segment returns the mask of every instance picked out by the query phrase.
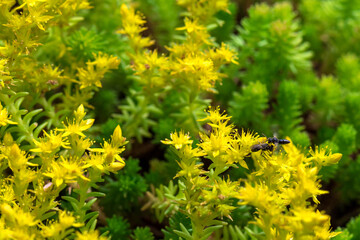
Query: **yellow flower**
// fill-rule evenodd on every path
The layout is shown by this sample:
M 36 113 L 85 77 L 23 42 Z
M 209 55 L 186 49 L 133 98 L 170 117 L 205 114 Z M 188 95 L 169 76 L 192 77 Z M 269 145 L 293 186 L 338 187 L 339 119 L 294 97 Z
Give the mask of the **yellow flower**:
M 86 69 L 82 68 L 77 68 L 78 72 L 77 75 L 79 79 L 80 85 L 80 89 L 86 88 L 91 86 L 102 87 L 101 81 L 103 78 L 106 72 L 107 72 L 111 69 L 116 69 L 121 61 L 116 57 L 106 55 L 108 54 L 101 53 L 96 54 L 98 55 L 94 54 L 95 60 L 91 62 L 87 62 L 87 67 Z
M 80 232 L 76 232 L 76 238 L 74 239 L 79 240 L 105 240 L 108 238 L 101 236 L 99 236 L 99 232 L 97 230 L 93 230 L 91 231 L 87 231 L 82 233 Z
M 42 23 L 46 23 L 47 22 L 51 19 L 55 17 L 54 16 L 48 15 L 44 15 L 47 11 L 47 10 L 44 5 L 43 7 L 37 7 L 34 9 L 30 7 L 28 8 L 29 10 L 29 14 L 26 18 L 26 22 L 31 24 L 34 23 L 37 25 L 40 30 L 45 31 L 45 29 Z
M 94 61 L 86 63 L 89 65 L 95 65 L 98 71 L 106 71 L 110 69 L 116 69 L 120 63 L 120 61 L 117 57 L 113 56 L 108 56 L 107 54 L 100 52 L 97 54 L 93 53 L 93 55 L 95 59 Z
M 72 11 L 76 11 L 80 9 L 87 9 L 92 8 L 87 0 L 66 0 L 60 7 L 64 9 L 72 9 Z
M 64 133 L 62 136 L 64 137 L 74 134 L 78 135 L 82 137 L 86 137 L 85 136 L 82 132 L 87 130 L 88 129 L 93 125 L 94 121 L 94 119 L 91 119 L 83 120 L 83 116 L 84 117 L 86 113 L 84 111 L 84 105 L 83 107 L 82 103 L 74 113 L 75 117 L 71 124 L 68 119 L 68 125 L 66 125 L 63 123 L 65 127 L 65 129 L 57 129 L 57 131 L 63 131 Z
M 151 39 L 147 37 L 143 37 L 139 34 L 143 31 L 147 29 L 147 28 L 142 26 L 147 22 L 142 18 L 144 17 L 139 14 L 134 12 L 136 11 L 132 8 L 128 8 L 125 4 L 121 4 L 120 12 L 122 17 L 122 29 L 118 31 L 117 32 L 121 34 L 126 34 L 130 40 L 130 44 L 132 47 L 136 52 L 146 47 L 150 46 L 154 43 Z
M 197 31 L 202 31 L 206 30 L 206 28 L 200 25 L 198 25 L 196 21 L 192 21 L 188 18 L 185 18 L 184 22 L 185 24 L 185 26 L 176 28 L 176 30 L 185 30 L 189 33 L 191 33 Z
M 20 169 L 24 169 L 28 166 L 37 166 L 37 164 L 34 164 L 28 161 L 29 160 L 34 157 L 30 157 L 26 152 L 21 150 L 19 146 L 14 142 L 10 134 L 11 133 L 6 133 L 4 137 L 4 138 L 3 142 L 5 146 L 1 149 L 2 155 L 7 161 L 8 159 L 9 166 L 12 170 L 13 171 L 19 171 Z
M 220 48 L 216 48 L 209 51 L 210 58 L 211 58 L 214 63 L 215 66 L 220 67 L 221 65 L 229 63 L 238 64 L 237 60 L 236 62 L 237 57 L 235 52 L 229 49 L 229 47 L 224 43 L 222 43 Z
M 12 208 L 9 204 L 3 203 L 4 204 L 0 205 L 0 209 L 2 214 L 9 223 L 10 226 L 15 226 L 21 228 L 25 226 L 31 227 L 37 225 L 38 222 L 39 224 L 39 220 L 36 220 L 34 216 L 29 212 L 26 212 L 21 208 L 16 205 L 15 204 Z
M 170 136 L 171 140 L 168 139 L 162 140 L 161 141 L 163 144 L 172 145 L 177 149 L 181 149 L 183 146 L 184 145 L 192 144 L 193 142 L 193 140 L 190 140 L 190 138 L 189 134 L 184 134 L 183 130 L 178 133 L 176 132 L 170 134 Z
M 189 14 L 192 18 L 201 20 L 202 22 L 207 23 L 213 15 L 217 12 L 221 10 L 226 11 L 229 13 L 228 8 L 228 0 L 208 0 L 204 1 L 200 0 L 179 0 L 177 1 L 178 5 L 185 7 L 189 13 Z
M 305 235 L 312 235 L 317 234 L 313 231 L 316 226 L 320 227 L 326 225 L 330 221 L 330 217 L 327 215 L 323 214 L 317 210 L 317 211 L 312 207 L 297 207 L 293 209 L 291 209 L 291 214 L 292 216 L 287 217 L 289 226 L 285 227 L 290 231 L 294 232 L 295 238 L 298 236 Z
M 0 59 L 0 83 L 1 87 L 5 87 L 5 86 L 4 82 L 12 79 L 12 76 L 10 76 L 10 72 L 9 72 L 7 64 L 8 60 L 6 59 Z M 1 49 L 7 49 L 6 45 L 5 47 L 0 47 L 0 55 L 5 55 L 1 53 Z M 1 119 L 2 113 L 0 111 L 0 119 Z M 2 107 L 0 103 L 0 110 L 1 111 Z M 0 121 L 0 125 L 2 125 L 1 122 L 1 120 Z
M 69 143 L 68 141 L 63 139 L 63 137 L 61 133 L 59 134 L 55 131 L 51 130 L 49 135 L 45 130 L 44 133 L 45 136 L 42 138 L 40 138 L 40 141 L 33 140 L 37 148 L 36 148 L 29 150 L 33 152 L 44 153 L 53 153 L 59 150 L 60 147 L 67 148 L 69 148 Z
M 76 158 L 65 159 L 63 156 L 60 156 L 61 159 L 57 161 L 52 163 L 49 169 L 43 175 L 52 179 L 56 186 L 57 187 L 64 183 L 69 184 L 67 183 L 72 183 L 76 182 L 79 178 L 86 181 L 90 181 L 89 179 L 84 176 L 84 171 L 88 166 L 81 162 L 80 159 Z
M 2 180 L 0 187 L 0 203 L 9 203 L 7 204 L 16 203 L 14 202 L 15 198 L 14 187 L 12 182 L 7 180 L 3 181 Z
M 98 153 L 102 153 L 102 155 L 95 155 L 97 154 L 90 155 L 90 160 L 87 162 L 103 172 L 104 169 L 112 172 L 116 172 L 125 166 L 125 161 L 119 156 L 125 149 L 123 146 L 127 143 L 126 139 L 122 136 L 122 132 L 120 126 L 118 125 L 113 132 L 111 142 L 104 141 L 102 148 L 89 148 L 88 150 L 92 152 Z
M 314 151 L 312 148 L 309 152 L 311 156 L 311 157 L 308 159 L 313 161 L 316 163 L 321 166 L 326 166 L 338 163 L 342 157 L 342 154 L 339 153 L 333 154 L 330 152 L 327 153 L 327 148 L 322 148 L 316 147 Z
M 59 218 L 56 222 L 52 222 L 47 226 L 43 225 L 42 227 L 41 225 L 41 233 L 43 237 L 49 238 L 58 236 L 63 232 L 67 231 L 68 228 L 73 227 L 80 227 L 84 224 L 78 223 L 76 223 L 76 219 L 72 214 L 72 213 L 64 211 L 60 211 L 59 214 Z
M 168 65 L 171 67 L 171 75 L 178 78 L 183 80 L 185 84 L 189 84 L 196 89 L 206 90 L 207 91 L 211 91 L 214 86 L 216 81 L 220 79 L 219 74 L 215 68 L 211 59 L 203 55 L 188 54 L 181 59 L 177 59 L 177 62 L 172 65 Z
M 8 120 L 12 117 L 9 115 L 8 114 L 7 109 L 2 106 L 0 102 L 0 126 L 6 126 L 8 124 L 17 124 L 17 123 L 10 120 Z M 0 70 L 1 72 L 1 68 Z
M 220 113 L 220 107 L 212 108 L 211 107 L 206 111 L 209 113 L 207 117 L 202 119 L 197 120 L 200 121 L 210 121 L 212 123 L 216 123 L 224 121 L 228 121 L 231 117 L 232 116 L 228 116 L 223 112 L 224 113 Z

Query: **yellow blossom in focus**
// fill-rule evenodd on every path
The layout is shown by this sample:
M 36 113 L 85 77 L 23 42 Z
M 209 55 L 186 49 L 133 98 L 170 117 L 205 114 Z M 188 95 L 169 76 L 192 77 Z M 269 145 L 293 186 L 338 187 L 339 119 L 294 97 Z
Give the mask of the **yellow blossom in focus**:
M 192 144 L 193 142 L 193 140 L 190 140 L 190 138 L 189 134 L 184 134 L 184 132 L 182 131 L 178 132 L 177 134 L 177 132 L 171 133 L 170 136 L 171 140 L 167 139 L 163 140 L 160 141 L 164 144 L 173 145 L 176 149 L 180 149 L 185 145 Z
M 64 133 L 62 136 L 64 137 L 74 134 L 78 135 L 82 137 L 85 137 L 85 134 L 84 136 L 83 131 L 85 131 L 90 128 L 93 124 L 94 123 L 94 119 L 91 119 L 83 120 L 83 118 L 85 115 L 84 108 L 82 104 L 81 104 L 75 112 L 75 118 L 72 122 L 72 124 L 68 119 L 68 123 L 66 126 L 64 123 L 65 129 L 57 129 L 57 131 L 63 131 Z
M 40 137 L 40 141 L 36 141 L 34 138 L 34 142 L 37 147 L 38 148 L 31 149 L 32 152 L 45 153 L 50 153 L 55 152 L 61 147 L 65 148 L 69 148 L 69 142 L 66 140 L 64 140 L 62 134 L 55 131 L 50 131 L 49 135 L 45 130 L 44 132 L 45 137 L 41 138 Z
M 212 123 L 217 123 L 221 121 L 227 121 L 232 118 L 230 117 L 232 116 L 228 116 L 223 112 L 224 113 L 220 113 L 220 109 L 219 107 L 213 108 L 210 107 L 207 112 L 209 113 L 207 117 L 202 119 L 197 120 L 200 121 L 210 121 Z
M 89 181 L 89 179 L 84 176 L 84 171 L 88 166 L 81 162 L 80 159 L 74 158 L 76 159 L 65 159 L 64 157 L 60 156 L 61 159 L 57 161 L 52 163 L 49 169 L 43 175 L 47 177 L 51 178 L 57 187 L 64 183 L 69 184 L 67 183 L 72 183 L 76 182 L 80 177 L 82 180 Z
M 119 170 L 125 166 L 124 160 L 120 157 L 120 153 L 121 153 L 125 150 L 124 146 L 127 142 L 126 139 L 122 135 L 122 131 L 119 124 L 115 129 L 112 135 L 111 141 L 104 141 L 102 148 L 91 148 L 87 149 L 93 152 L 98 153 L 102 153 L 101 155 L 97 154 L 91 154 L 88 164 L 92 165 L 101 171 L 106 170 L 113 172 L 115 172 Z

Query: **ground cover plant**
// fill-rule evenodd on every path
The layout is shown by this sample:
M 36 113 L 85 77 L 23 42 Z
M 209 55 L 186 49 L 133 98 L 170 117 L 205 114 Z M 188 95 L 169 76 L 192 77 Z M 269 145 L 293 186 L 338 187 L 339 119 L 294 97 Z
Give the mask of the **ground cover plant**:
M 250 1 L 206 0 L 2 0 L 0 7 L 0 239 L 130 239 L 143 240 L 160 239 L 173 240 L 240 239 L 360 239 L 360 191 L 358 174 L 360 170 L 359 146 L 360 116 L 360 52 L 358 48 L 360 11 L 360 1 L 336 0 Z

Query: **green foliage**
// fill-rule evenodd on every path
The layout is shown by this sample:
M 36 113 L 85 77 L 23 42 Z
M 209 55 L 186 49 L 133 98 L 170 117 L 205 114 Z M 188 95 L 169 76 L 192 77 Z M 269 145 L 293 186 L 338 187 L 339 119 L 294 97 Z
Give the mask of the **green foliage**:
M 137 240 L 153 240 L 155 239 L 149 227 L 138 227 L 133 231 L 132 238 L 132 239 Z
M 174 231 L 180 232 L 185 231 L 191 232 L 191 222 L 189 218 L 184 214 L 180 212 L 176 212 L 169 220 L 169 226 L 165 227 L 166 228 L 161 231 L 164 233 L 164 240 L 174 240 L 179 239 L 179 235 Z
M 147 183 L 153 185 L 158 188 L 161 184 L 165 184 L 169 182 L 169 181 L 173 179 L 173 176 L 175 176 L 179 169 L 177 162 L 173 160 L 176 159 L 176 154 L 172 151 L 168 149 L 165 152 L 164 156 L 166 160 L 165 161 L 161 161 L 156 159 L 152 159 L 150 162 L 150 168 L 148 173 L 145 173 L 145 178 Z
M 215 28 L 211 31 L 211 35 L 215 37 L 217 42 L 219 43 L 227 41 L 230 39 L 231 35 L 234 31 L 234 30 L 236 23 L 237 10 L 237 6 L 235 3 L 231 2 L 228 7 L 229 11 L 230 12 L 226 12 L 222 11 L 217 13 L 216 17 L 218 20 L 219 27 Z
M 360 93 L 358 92 L 353 92 L 348 94 L 345 100 L 345 107 L 347 115 L 347 120 L 356 130 L 358 133 L 360 130 L 360 123 L 358 120 L 360 116 L 360 107 L 358 103 L 359 103 L 360 99 Z M 360 139 L 360 134 L 357 134 L 357 143 Z
M 130 225 L 127 220 L 120 216 L 114 216 L 111 218 L 107 218 L 107 226 L 103 228 L 102 227 L 102 232 L 108 232 L 112 239 L 129 239 L 131 233 L 130 226 Z
M 356 140 L 357 132 L 355 128 L 352 125 L 343 123 L 338 127 L 336 132 L 333 138 L 334 143 L 338 146 L 338 151 L 342 153 L 343 153 L 344 156 L 348 156 L 355 151 L 356 147 Z M 341 163 L 344 164 L 345 160 L 344 158 Z
M 93 60 L 93 54 L 100 52 L 106 52 L 106 45 L 108 44 L 103 36 L 96 32 L 92 30 L 87 29 L 83 27 L 80 30 L 76 31 L 69 36 L 67 42 L 67 47 L 71 48 L 71 53 L 75 58 L 87 61 L 88 60 Z
M 104 193 L 100 192 L 86 192 L 88 188 L 81 186 L 80 189 L 76 189 L 72 190 L 76 193 L 77 196 L 64 196 L 61 198 L 67 201 L 71 204 L 74 213 L 79 216 L 79 220 L 83 222 L 87 221 L 86 222 L 86 225 L 82 227 L 82 231 L 88 231 L 95 230 L 97 222 L 97 218 L 99 214 L 97 211 L 90 211 L 92 207 L 93 204 L 97 201 L 97 197 L 104 197 L 105 195 Z M 79 183 L 88 187 L 89 184 L 85 183 Z M 86 202 L 84 201 L 87 199 L 91 199 Z
M 336 74 L 338 77 L 340 82 L 343 87 L 350 91 L 356 91 L 360 89 L 360 64 L 358 56 L 352 53 L 348 53 L 340 57 L 336 64 Z
M 253 207 L 245 205 L 238 205 L 239 202 L 238 201 L 234 199 L 234 203 L 233 206 L 236 206 L 237 206 L 233 211 L 231 216 L 232 218 L 233 219 L 229 219 L 225 218 L 224 220 L 230 225 L 228 226 L 236 226 L 241 228 L 245 227 L 249 225 L 249 222 L 253 220 L 253 212 L 255 211 Z
M 316 103 L 314 109 L 317 114 L 317 118 L 320 124 L 324 124 L 333 120 L 338 121 L 340 120 L 344 110 L 343 105 L 343 90 L 337 79 L 332 76 L 323 76 L 320 80 L 317 93 L 315 99 Z
M 13 118 L 17 123 L 16 125 L 12 125 L 7 131 L 12 132 L 16 134 L 14 137 L 17 143 L 20 144 L 24 141 L 26 141 L 27 149 L 35 146 L 33 139 L 37 139 L 43 128 L 49 124 L 45 121 L 40 125 L 32 120 L 32 119 L 42 111 L 42 109 L 35 109 L 29 112 L 28 110 L 22 108 L 21 106 L 26 97 L 30 94 L 27 92 L 22 92 L 4 91 L 0 94 L 0 101 L 6 105 L 10 114 L 12 114 Z M 4 126 L 2 129 L 2 134 L 6 129 Z
M 124 168 L 124 170 L 115 175 L 115 179 L 111 178 L 110 177 L 106 178 L 107 184 L 101 187 L 100 190 L 106 194 L 106 197 L 101 200 L 101 204 L 104 208 L 105 213 L 110 216 L 114 214 L 124 214 L 128 215 L 134 212 L 139 206 L 138 198 L 143 196 L 148 187 L 147 183 L 146 183 L 144 178 L 140 175 L 139 171 L 141 170 L 138 159 L 128 159 Z
M 352 219 L 347 223 L 345 231 L 345 235 L 351 236 L 352 234 L 352 238 L 350 239 L 358 239 L 360 236 L 360 227 L 359 229 L 360 223 L 360 216 L 358 216 Z
M 140 6 L 140 10 L 146 15 L 150 28 L 153 33 L 158 45 L 162 47 L 169 44 L 174 38 L 176 34 L 175 28 L 179 26 L 179 21 L 180 9 L 175 0 L 139 0 Z
M 250 224 L 242 230 L 239 226 L 233 225 L 225 226 L 223 230 L 222 236 L 217 237 L 214 239 L 231 240 L 249 240 L 262 239 L 265 237 L 263 232 L 257 226 Z
M 290 4 L 286 2 L 281 3 L 276 3 L 272 8 L 264 3 L 254 5 L 248 10 L 249 17 L 245 18 L 241 23 L 242 27 L 238 29 L 239 35 L 233 37 L 234 45 L 239 48 L 239 58 L 245 73 L 241 76 L 245 83 L 260 81 L 268 87 L 268 90 L 273 90 L 275 82 L 284 80 L 301 71 L 306 71 L 310 69 L 311 64 L 309 60 L 312 55 L 308 50 L 308 44 L 303 41 L 299 23 L 295 18 L 295 15 Z
M 288 137 L 307 157 L 311 154 L 304 147 L 318 145 L 324 148 L 327 154 L 339 152 L 344 155 L 338 165 L 325 166 L 318 172 L 325 190 L 339 192 L 336 207 L 342 211 L 342 205 L 360 200 L 360 133 L 360 8 L 360 0 L 264 0 L 248 1 L 124 0 L 88 0 L 76 1 L 55 0 L 51 1 L 0 1 L 0 169 L 3 176 L 0 180 L 0 227 L 5 237 L 14 217 L 30 214 L 35 218 L 26 235 L 19 222 L 10 230 L 19 234 L 19 239 L 42 238 L 74 239 L 79 234 L 95 233 L 98 215 L 112 217 L 107 219 L 108 226 L 103 229 L 114 239 L 156 239 L 162 227 L 165 239 L 191 239 L 195 230 L 189 218 L 189 206 L 178 207 L 186 198 L 199 209 L 209 203 L 208 198 L 199 202 L 196 194 L 188 199 L 191 184 L 199 183 L 215 175 L 210 162 L 229 141 L 219 142 L 213 137 L 214 148 L 212 157 L 204 157 L 200 152 L 189 172 L 202 161 L 204 172 L 196 172 L 194 180 L 186 182 L 174 176 L 181 170 L 181 155 L 159 145 L 173 131 L 192 134 L 192 147 L 196 148 L 204 142 L 199 140 L 199 132 L 204 134 L 215 127 L 198 122 L 207 116 L 203 109 L 216 105 L 230 113 L 239 133 L 243 127 L 267 136 Z M 261 215 L 257 209 L 230 198 L 231 215 L 218 217 L 203 229 L 203 238 L 210 237 L 217 240 L 266 239 L 264 231 L 251 223 Z M 270 161 L 255 162 L 251 157 L 257 153 L 251 153 L 242 157 L 249 170 L 242 167 L 227 169 L 214 182 L 226 181 L 244 183 L 255 168 Z M 81 105 L 87 109 L 96 124 L 83 137 L 82 130 L 92 124 L 90 119 L 83 119 L 89 125 L 64 133 L 64 124 L 72 124 L 71 113 Z M 52 167 L 61 162 L 63 158 L 77 164 L 69 173 L 84 181 L 67 178 L 58 187 L 49 175 Z M 119 122 L 123 130 L 123 135 L 131 144 L 131 150 L 120 156 L 112 147 L 107 153 L 105 139 L 110 139 Z M 349 222 L 343 232 L 332 239 L 360 239 L 360 221 L 358 217 Z M 75 221 L 56 236 L 45 236 L 46 231 L 62 221 L 61 214 Z M 22 172 L 12 169 L 9 155 L 24 160 Z M 10 134 L 16 143 L 8 156 L 4 153 Z M 99 164 L 88 156 L 108 154 L 104 164 Z M 22 185 L 25 194 L 14 197 L 12 192 Z M 223 196 L 209 191 L 207 197 L 220 201 Z M 109 177 L 102 175 L 120 169 L 125 161 L 126 165 L 122 171 Z M 335 204 L 324 198 L 327 213 Z M 275 154 L 285 151 L 286 146 L 276 146 Z M 48 150 L 56 143 L 61 145 L 55 153 Z M 52 130 L 58 135 L 45 142 Z M 59 175 L 65 174 L 65 167 L 59 165 Z M 25 158 L 16 157 L 16 147 Z M 199 188 L 203 194 L 208 186 L 204 184 Z M 150 223 L 155 235 L 144 225 Z M 92 175 L 91 184 L 83 180 Z M 99 148 L 90 150 L 90 142 Z M 20 4 L 21 8 L 15 9 L 15 2 Z M 7 213 L 5 204 L 12 208 Z M 93 168 L 102 173 L 93 174 Z M 104 181 L 100 187 L 94 183 Z M 136 12 L 131 16 L 132 6 Z
M 155 210 L 155 214 L 157 221 L 161 222 L 167 217 L 171 216 L 179 212 L 179 206 L 173 201 L 183 199 L 184 195 L 183 190 L 185 186 L 181 183 L 178 185 L 174 185 L 173 181 L 170 181 L 168 186 L 160 185 L 156 190 L 151 193 L 147 193 L 150 197 L 150 201 L 148 204 Z
M 304 20 L 304 31 L 306 39 L 310 42 L 311 48 L 314 52 L 314 55 L 319 66 L 320 72 L 330 72 L 338 58 L 344 53 L 352 52 L 358 54 L 360 53 L 360 49 L 356 43 L 360 38 L 360 34 L 358 30 L 358 26 L 360 5 L 358 0 L 352 1 L 345 0 L 341 1 L 333 0 L 326 1 L 316 0 L 303 0 L 299 6 L 300 12 Z
M 353 234 L 352 234 L 347 230 L 349 229 L 338 229 L 334 232 L 337 232 L 341 231 L 341 234 L 338 235 L 331 239 L 336 240 L 352 240 L 356 238 L 353 238 Z
M 232 101 L 229 102 L 229 113 L 233 116 L 234 122 L 236 122 L 239 127 L 253 129 L 259 132 L 263 132 L 264 129 L 267 129 L 268 126 L 264 125 L 265 116 L 263 112 L 268 108 L 268 101 L 269 95 L 265 85 L 259 82 L 250 82 L 248 86 L 243 86 L 242 90 L 242 94 L 235 92 Z
M 170 97 L 164 101 L 162 108 L 166 110 L 163 115 L 166 120 L 167 116 L 168 116 L 175 121 L 175 129 L 186 129 L 190 132 L 196 132 L 201 128 L 200 124 L 197 120 L 205 117 L 204 109 L 206 109 L 209 104 L 210 100 L 202 98 L 202 96 L 193 96 L 189 90 L 183 91 L 172 91 Z
M 97 120 L 102 123 L 109 119 L 111 116 L 111 114 L 115 112 L 118 103 L 116 91 L 108 89 L 103 89 L 98 92 L 95 95 L 91 103 L 93 103 L 95 115 L 96 115 L 98 119 Z
M 360 169 L 360 158 L 358 155 L 355 160 L 351 160 L 347 165 L 347 166 L 342 168 L 341 171 L 339 169 L 339 174 L 337 175 L 336 180 L 340 183 L 341 189 L 340 188 L 341 193 L 341 197 L 346 203 L 350 201 L 348 200 L 354 199 L 358 199 L 360 192 L 360 180 L 358 176 Z
M 160 114 L 162 111 L 153 104 L 150 104 L 148 99 L 144 96 L 134 94 L 133 97 L 127 97 L 125 103 L 119 107 L 123 114 L 114 114 L 115 119 L 117 119 L 122 125 L 124 130 L 124 134 L 130 138 L 135 137 L 140 142 L 142 142 L 143 137 L 150 137 L 151 135 L 150 131 L 150 127 L 155 125 L 157 123 L 149 117 L 153 114 Z
M 278 123 L 279 131 L 280 136 L 290 136 L 295 143 L 304 146 L 307 146 L 303 144 L 309 143 L 309 140 L 304 138 L 300 133 L 303 131 L 303 127 L 304 126 L 300 125 L 302 121 L 301 114 L 301 107 L 299 101 L 299 97 L 298 88 L 300 87 L 297 82 L 289 81 L 283 81 L 280 85 L 278 90 L 279 92 L 277 98 L 277 104 L 275 108 L 275 117 L 277 118 L 276 122 Z

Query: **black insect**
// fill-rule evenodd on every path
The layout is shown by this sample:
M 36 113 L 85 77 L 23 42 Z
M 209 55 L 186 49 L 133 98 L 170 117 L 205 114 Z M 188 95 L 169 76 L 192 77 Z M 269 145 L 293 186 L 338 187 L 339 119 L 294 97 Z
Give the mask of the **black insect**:
M 252 146 L 251 147 L 251 151 L 253 152 L 257 152 L 261 150 L 267 150 L 272 152 L 274 149 L 274 145 L 271 145 L 267 143 L 259 143 L 261 144 L 256 144 Z
M 267 138 L 267 142 L 266 143 L 262 143 L 256 144 L 250 147 L 252 152 L 256 152 L 260 151 L 260 150 L 273 152 L 275 147 L 279 144 L 289 144 L 290 142 L 289 140 L 283 139 L 279 139 L 276 137 L 269 137 L 271 138 Z
M 267 139 L 268 144 L 269 143 L 278 144 L 289 144 L 290 142 L 289 140 L 283 139 L 279 139 L 275 137 L 271 137 Z

